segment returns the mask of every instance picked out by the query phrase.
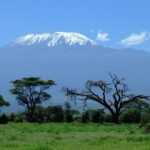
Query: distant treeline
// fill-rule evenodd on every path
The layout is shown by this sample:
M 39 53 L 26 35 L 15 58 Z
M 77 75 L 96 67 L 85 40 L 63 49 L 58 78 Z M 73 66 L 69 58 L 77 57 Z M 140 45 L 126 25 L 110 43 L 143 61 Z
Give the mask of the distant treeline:
M 57 122 L 62 123 L 60 122 L 65 122 L 69 123 L 73 122 L 90 123 L 90 122 L 95 123 L 100 123 L 98 124 L 105 123 L 113 123 L 113 121 L 111 115 L 107 112 L 106 112 L 102 109 L 88 109 L 84 111 L 81 112 L 75 109 L 72 109 L 70 104 L 66 102 L 64 106 L 57 105 L 55 106 L 42 107 L 44 106 L 37 106 L 35 109 L 32 122 L 40 123 Z M 148 123 L 150 122 L 150 107 L 149 107 L 142 109 L 137 109 L 137 107 L 131 106 L 131 107 L 127 109 L 124 113 L 122 113 L 119 119 L 119 123 L 140 123 L 141 126 L 143 126 Z M 25 111 L 21 113 L 1 114 L 0 119 L 0 123 L 3 124 L 7 123 L 8 122 L 27 122 L 29 121 L 27 115 L 28 117 L 28 113 L 29 112 Z
M 58 85 L 52 80 L 43 80 L 38 77 L 29 77 L 15 80 L 11 82 L 13 87 L 10 91 L 12 94 L 16 96 L 16 99 L 19 105 L 25 106 L 25 112 L 18 114 L 13 113 L 9 115 L 3 114 L 0 117 L 0 123 L 6 123 L 10 121 L 13 122 L 25 122 L 23 121 L 43 123 L 48 122 L 73 122 L 73 121 L 86 123 L 90 122 L 97 123 L 102 123 L 106 122 L 118 124 L 119 123 L 138 123 L 142 126 L 150 122 L 150 96 L 141 95 L 137 95 L 130 93 L 128 87 L 124 82 L 125 78 L 120 78 L 116 75 L 110 75 L 111 82 L 102 81 L 102 80 L 97 81 L 89 80 L 86 82 L 84 90 L 80 91 L 76 89 L 72 89 L 65 87 L 63 87 L 64 94 L 69 97 L 70 100 L 82 100 L 86 107 L 87 101 L 93 101 L 99 103 L 103 109 L 89 109 L 85 111 L 81 112 L 71 108 L 71 106 L 69 103 L 65 103 L 65 107 L 63 106 L 54 106 L 42 107 L 42 102 L 50 100 L 51 96 L 48 91 L 50 87 Z M 8 106 L 11 104 L 6 100 L 4 99 L 2 95 L 0 95 L 0 106 Z

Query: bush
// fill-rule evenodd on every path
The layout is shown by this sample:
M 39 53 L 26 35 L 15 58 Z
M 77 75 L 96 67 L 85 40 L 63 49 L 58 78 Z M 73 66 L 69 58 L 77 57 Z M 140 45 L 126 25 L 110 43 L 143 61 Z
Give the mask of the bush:
M 9 116 L 9 121 L 14 122 L 15 122 L 16 118 L 16 114 L 15 113 L 11 113 Z
M 111 114 L 105 114 L 104 117 L 104 122 L 110 123 L 114 122 L 112 120 L 112 118 Z
M 26 120 L 26 113 L 24 112 L 16 114 L 15 113 L 11 113 L 8 117 L 10 122 L 14 122 L 19 123 L 24 122 L 22 121 Z
M 141 115 L 141 120 L 140 127 L 146 126 L 149 122 L 150 124 L 150 113 L 145 113 Z
M 84 112 L 83 111 L 81 118 L 81 122 L 86 123 L 90 121 L 90 117 L 89 110 L 88 110 Z
M 41 106 L 39 106 L 35 108 L 35 110 L 33 118 L 33 122 L 43 123 L 47 121 L 46 110 L 47 109 Z
M 80 112 L 74 109 L 67 109 L 64 111 L 65 121 L 69 123 L 75 121 L 81 121 L 81 117 Z
M 95 109 L 97 110 L 90 110 L 90 121 L 96 123 L 103 123 L 104 119 L 104 111 L 99 109 Z
M 82 115 L 82 122 L 85 123 L 89 122 L 98 123 L 103 123 L 104 119 L 104 111 L 100 109 L 95 109 L 97 110 L 92 109 L 85 111 Z
M 23 118 L 19 116 L 17 116 L 15 120 L 16 123 L 22 123 L 23 122 Z
M 26 118 L 26 112 L 22 112 L 17 114 L 16 113 L 16 117 L 15 122 L 19 123 L 20 122 L 21 123 L 28 118 Z
M 148 123 L 145 127 L 145 133 L 150 133 L 150 123 Z
M 72 111 L 70 110 L 65 110 L 65 120 L 68 124 L 69 123 L 74 121 Z
M 49 106 L 46 110 L 47 116 L 47 120 L 53 122 L 63 122 L 64 120 L 64 112 L 61 106 Z
M 74 121 L 78 122 L 82 122 L 82 117 L 81 113 L 76 113 L 78 114 L 74 114 L 73 117 Z
M 131 109 L 133 110 L 129 110 L 121 115 L 120 117 L 120 121 L 124 123 L 140 123 L 141 119 L 141 115 L 140 111 L 135 109 L 136 110 Z
M 0 124 L 7 124 L 9 120 L 9 118 L 4 114 L 3 113 L 0 117 Z

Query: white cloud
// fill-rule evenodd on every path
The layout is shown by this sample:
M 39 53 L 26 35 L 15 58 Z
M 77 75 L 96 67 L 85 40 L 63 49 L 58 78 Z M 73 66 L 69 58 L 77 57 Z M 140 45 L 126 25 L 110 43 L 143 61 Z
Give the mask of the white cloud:
M 111 40 L 109 38 L 109 34 L 107 33 L 101 32 L 101 31 L 97 33 L 97 36 L 96 40 L 99 41 L 105 42 L 106 41 Z
M 148 32 L 143 32 L 139 33 L 135 33 L 130 35 L 122 40 L 121 41 L 120 43 L 125 46 L 139 45 L 143 43 L 150 38 L 150 33 Z

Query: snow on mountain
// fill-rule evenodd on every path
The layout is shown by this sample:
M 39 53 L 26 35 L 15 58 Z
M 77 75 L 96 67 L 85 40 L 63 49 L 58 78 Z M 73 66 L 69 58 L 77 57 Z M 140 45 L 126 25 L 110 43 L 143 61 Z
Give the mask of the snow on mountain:
M 53 47 L 57 45 L 67 44 L 67 45 L 71 46 L 76 45 L 80 45 L 80 46 L 88 44 L 91 45 L 96 45 L 96 42 L 95 42 L 91 40 L 85 36 L 79 33 L 71 32 L 53 32 L 55 33 L 50 33 L 34 34 L 29 34 L 21 37 L 16 40 L 13 45 L 15 46 L 16 45 L 25 45 L 32 46 L 30 45 L 40 44 L 44 43 L 45 44 L 49 47 Z
M 57 86 L 51 89 L 50 91 L 53 97 L 51 103 L 64 103 L 65 98 L 63 92 L 61 92 L 63 86 L 74 87 L 78 89 L 89 79 L 94 80 L 104 80 L 109 81 L 108 74 L 111 73 L 115 73 L 121 77 L 127 78 L 127 82 L 130 88 L 134 93 L 145 94 L 149 95 L 150 77 L 149 79 L 150 73 L 149 67 L 150 65 L 150 53 L 140 51 L 131 49 L 123 49 L 121 50 L 104 47 L 97 44 L 93 41 L 82 35 L 78 33 L 70 32 L 57 32 L 53 33 L 31 34 L 21 37 L 16 40 L 8 45 L 0 48 L 0 69 L 1 67 L 0 86 L 1 86 L 0 93 L 4 95 L 6 99 L 11 100 L 11 108 L 13 112 L 19 109 L 14 97 L 8 92 L 11 87 L 10 81 L 24 77 L 33 76 L 37 76 L 46 79 L 51 79 L 57 82 Z

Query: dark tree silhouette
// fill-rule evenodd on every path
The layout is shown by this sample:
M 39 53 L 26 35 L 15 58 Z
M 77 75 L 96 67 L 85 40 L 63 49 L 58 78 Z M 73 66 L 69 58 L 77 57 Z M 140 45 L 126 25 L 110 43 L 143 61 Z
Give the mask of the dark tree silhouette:
M 27 110 L 27 114 L 28 120 L 32 122 L 33 121 L 33 117 L 36 106 L 41 104 L 42 102 L 50 99 L 51 97 L 51 95 L 47 93 L 47 90 L 53 85 L 55 85 L 55 82 L 51 80 L 46 80 L 48 81 L 42 80 L 38 77 L 29 77 L 27 78 L 23 78 L 19 80 L 12 81 L 14 88 L 10 90 L 11 93 L 15 95 L 16 95 L 16 99 L 17 99 L 19 104 L 25 106 Z
M 135 103 L 140 101 L 144 101 L 149 99 L 149 96 L 129 94 L 129 90 L 127 86 L 124 82 L 125 79 L 124 78 L 120 78 L 116 75 L 114 75 L 110 74 L 111 82 L 112 83 L 107 83 L 104 81 L 95 81 L 91 80 L 87 81 L 85 86 L 85 90 L 84 90 L 80 92 L 75 89 L 63 88 L 65 92 L 65 95 L 70 97 L 71 99 L 76 100 L 78 97 L 81 101 L 82 99 L 85 103 L 86 105 L 87 100 L 91 100 L 99 103 L 100 104 L 111 113 L 113 122 L 117 124 L 119 121 L 119 117 L 122 112 L 128 107 L 125 107 L 131 103 Z
M 2 95 L 0 95 L 0 107 L 7 106 L 11 105 L 8 103 L 10 102 L 8 102 L 4 99 Z

